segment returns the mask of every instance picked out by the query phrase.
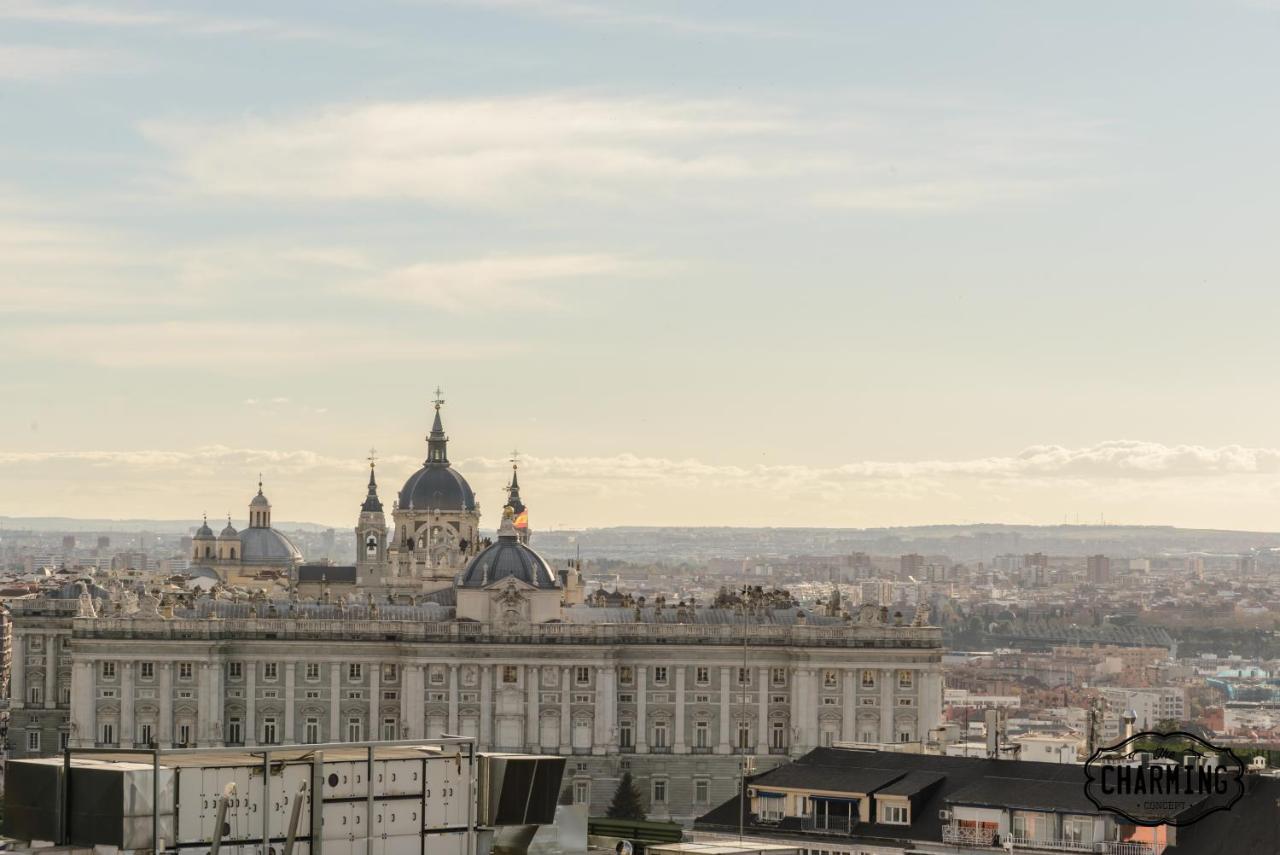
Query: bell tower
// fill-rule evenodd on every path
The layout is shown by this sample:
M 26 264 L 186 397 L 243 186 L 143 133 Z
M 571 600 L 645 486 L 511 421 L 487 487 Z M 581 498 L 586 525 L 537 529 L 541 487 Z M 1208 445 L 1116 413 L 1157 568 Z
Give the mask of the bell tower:
M 385 573 L 387 561 L 387 532 L 383 506 L 378 496 L 375 472 L 376 452 L 372 448 L 368 457 L 370 469 L 367 495 L 362 505 L 355 530 L 357 549 L 357 585 L 382 581 L 380 577 Z

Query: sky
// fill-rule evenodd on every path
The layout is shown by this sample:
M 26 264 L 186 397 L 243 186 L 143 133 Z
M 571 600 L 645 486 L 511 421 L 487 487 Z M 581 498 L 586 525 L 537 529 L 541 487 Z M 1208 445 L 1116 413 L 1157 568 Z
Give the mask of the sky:
M 1094 522 L 1280 530 L 1280 348 L 1275 226 L 1280 208 L 1280 3 L 1263 0 L 1080 2 L 756 2 L 752 0 L 404 0 L 400 2 L 0 2 L 0 515 L 243 519 L 261 471 L 278 519 L 354 525 L 373 447 L 386 500 L 422 461 L 435 387 L 442 387 L 451 459 L 477 490 L 487 526 L 496 522 L 515 448 L 533 529 L 616 525 L 872 526 L 978 522 Z

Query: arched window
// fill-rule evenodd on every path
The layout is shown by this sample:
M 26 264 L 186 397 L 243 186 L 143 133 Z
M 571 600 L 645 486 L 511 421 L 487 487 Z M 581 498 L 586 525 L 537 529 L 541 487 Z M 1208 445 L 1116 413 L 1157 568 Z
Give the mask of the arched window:
M 212 552 L 212 548 L 206 545 L 205 550 L 205 558 L 211 558 L 213 553 Z
M 232 560 L 236 559 L 236 551 L 234 547 L 233 546 L 230 550 L 230 556 L 229 556 Z

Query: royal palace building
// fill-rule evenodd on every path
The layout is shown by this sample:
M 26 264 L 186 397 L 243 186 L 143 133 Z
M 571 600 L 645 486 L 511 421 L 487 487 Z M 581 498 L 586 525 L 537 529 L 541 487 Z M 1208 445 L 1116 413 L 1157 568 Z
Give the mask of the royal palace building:
M 448 462 L 438 402 L 425 463 L 404 483 L 387 526 L 373 473 L 358 518 L 354 585 L 348 590 L 322 584 L 308 597 L 299 583 L 285 599 L 221 586 L 210 592 L 169 596 L 112 580 L 81 583 L 9 603 L 13 618 L 10 741 L 14 757 L 51 754 L 63 746 L 229 746 L 471 735 L 483 749 L 560 753 L 572 758 L 566 773 L 576 799 L 602 810 L 622 773 L 629 770 L 646 796 L 650 815 L 689 819 L 736 793 L 739 762 L 749 755 L 759 770 L 827 744 L 927 743 L 941 722 L 941 637 L 923 609 L 906 616 L 867 604 L 848 613 L 835 604 L 810 612 L 752 590 L 716 604 L 633 603 L 622 607 L 586 604 L 576 569 L 556 570 L 529 545 L 527 515 L 515 476 L 495 539 L 481 539 L 475 494 Z M 251 509 L 251 528 L 271 529 L 266 499 Z

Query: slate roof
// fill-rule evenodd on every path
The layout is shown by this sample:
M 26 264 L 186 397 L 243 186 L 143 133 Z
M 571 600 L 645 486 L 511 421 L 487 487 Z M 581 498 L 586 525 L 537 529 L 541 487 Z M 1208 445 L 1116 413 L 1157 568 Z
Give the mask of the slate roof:
M 750 778 L 748 785 L 767 790 L 770 785 L 838 792 L 865 792 L 869 781 L 888 778 L 881 793 L 904 796 L 933 788 L 913 809 L 911 826 L 865 823 L 858 825 L 852 840 L 941 841 L 939 810 L 957 804 L 986 804 L 1073 813 L 1097 814 L 1097 810 L 1084 796 L 1083 766 L 1009 760 L 997 760 L 827 748 L 818 748 L 791 763 Z M 1218 812 L 1192 825 L 1176 830 L 1176 845 L 1167 850 L 1167 855 L 1231 855 L 1242 852 L 1280 852 L 1280 780 L 1249 776 L 1246 796 L 1229 812 Z M 735 797 L 695 820 L 695 830 L 737 832 L 740 800 Z M 752 835 L 785 837 L 795 841 L 802 831 L 784 826 L 752 826 Z

